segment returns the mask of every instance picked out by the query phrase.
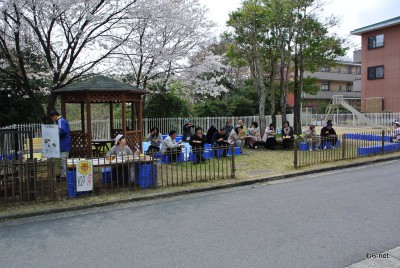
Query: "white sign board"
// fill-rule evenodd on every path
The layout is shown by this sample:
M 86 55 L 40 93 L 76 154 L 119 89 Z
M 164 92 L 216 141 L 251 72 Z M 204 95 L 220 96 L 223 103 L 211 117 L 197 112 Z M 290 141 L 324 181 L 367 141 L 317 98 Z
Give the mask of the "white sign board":
M 76 165 L 76 191 L 79 192 L 88 191 L 92 191 L 93 189 L 93 161 L 91 160 L 79 159 L 81 160 L 77 160 Z
M 58 125 L 48 125 L 42 124 L 42 151 L 43 157 L 50 158 L 60 158 L 60 148 L 59 133 L 59 129 Z

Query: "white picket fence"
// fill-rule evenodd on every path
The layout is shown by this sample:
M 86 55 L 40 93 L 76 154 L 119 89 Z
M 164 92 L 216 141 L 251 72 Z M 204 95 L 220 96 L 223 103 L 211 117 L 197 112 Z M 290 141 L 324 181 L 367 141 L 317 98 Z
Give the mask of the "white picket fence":
M 230 120 L 233 125 L 240 119 L 246 126 L 250 127 L 253 121 L 260 123 L 259 116 L 227 116 L 225 117 L 190 117 L 189 120 L 196 126 L 200 126 L 206 131 L 212 123 L 216 124 L 217 128 L 224 126 L 226 121 Z M 148 133 L 152 127 L 158 127 L 162 134 L 166 134 L 171 130 L 175 130 L 179 133 L 181 133 L 185 117 L 179 117 L 177 118 L 143 118 L 143 132 L 145 136 Z M 392 125 L 393 121 L 400 120 L 400 113 L 365 113 L 364 115 L 379 126 L 388 127 Z M 110 124 L 109 120 L 92 120 L 92 139 L 110 138 Z M 366 125 L 363 123 L 358 121 L 356 117 L 351 114 L 334 114 L 331 118 L 335 125 L 353 127 Z M 33 130 L 33 137 L 41 137 L 41 124 L 16 124 L 1 128 L 4 129 Z M 312 114 L 302 113 L 302 125 L 305 126 L 311 124 L 322 125 L 324 116 L 323 114 Z M 71 121 L 70 126 L 71 130 L 81 130 L 81 121 Z M 122 119 L 114 119 L 114 129 L 122 128 Z M 276 115 L 278 129 L 282 127 L 282 116 Z M 265 125 L 269 125 L 272 121 L 271 116 L 266 116 L 265 121 Z M 293 124 L 293 114 L 288 114 L 287 119 L 292 126 Z M 128 127 L 132 123 L 128 119 L 127 123 Z

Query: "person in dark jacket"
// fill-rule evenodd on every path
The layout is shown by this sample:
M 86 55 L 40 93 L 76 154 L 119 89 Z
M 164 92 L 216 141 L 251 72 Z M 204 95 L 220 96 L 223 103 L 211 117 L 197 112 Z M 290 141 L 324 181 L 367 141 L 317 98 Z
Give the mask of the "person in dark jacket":
M 60 146 L 61 169 L 61 172 L 60 177 L 65 179 L 67 176 L 67 158 L 69 157 L 69 153 L 71 149 L 71 144 L 70 127 L 68 121 L 59 114 L 56 110 L 52 110 L 49 114 L 50 117 L 54 124 L 57 124 L 59 128 Z
M 205 159 L 202 155 L 203 151 L 204 151 L 205 137 L 202 132 L 202 128 L 198 127 L 195 130 L 195 134 L 190 137 L 190 139 L 189 143 L 192 147 L 192 150 L 195 155 L 195 159 L 194 164 L 199 164 L 201 160 L 202 161 L 205 161 Z
M 212 139 L 215 133 L 218 132 L 218 129 L 217 129 L 215 124 L 213 123 L 207 131 L 206 138 L 206 143 L 211 144 L 212 144 Z
M 322 145 L 323 147 L 321 148 L 326 149 L 327 149 L 327 141 L 331 143 L 329 144 L 333 147 L 332 148 L 336 145 L 337 139 L 337 135 L 334 129 L 333 128 L 333 124 L 331 123 L 327 123 L 327 126 L 326 126 L 322 128 L 320 133 Z
M 225 140 L 228 140 L 228 138 L 234 127 L 232 126 L 230 121 L 228 120 L 227 119 L 225 126 L 224 125 L 226 132 L 226 136 Z
M 288 151 L 293 144 L 294 140 L 294 133 L 293 129 L 290 125 L 288 121 L 285 121 L 282 128 L 282 141 L 283 149 Z
M 191 122 L 187 119 L 184 120 L 184 125 L 182 129 L 183 141 L 186 142 L 188 138 L 190 138 L 192 135 L 191 128 L 195 128 L 195 126 L 191 124 Z
M 147 137 L 145 141 L 146 142 L 150 142 L 150 146 L 148 148 L 147 153 L 151 153 L 158 152 L 160 151 L 160 147 L 162 140 L 163 142 L 162 136 L 159 132 L 158 128 L 156 127 L 152 127 L 154 128 L 151 128 L 150 132 Z
M 222 127 L 219 131 L 215 133 L 212 139 L 212 143 L 211 143 L 214 150 L 214 156 L 218 157 L 218 151 L 219 149 L 223 149 L 222 154 L 223 157 L 226 157 L 227 155 L 229 144 L 227 141 L 226 136 L 226 131 L 225 127 Z

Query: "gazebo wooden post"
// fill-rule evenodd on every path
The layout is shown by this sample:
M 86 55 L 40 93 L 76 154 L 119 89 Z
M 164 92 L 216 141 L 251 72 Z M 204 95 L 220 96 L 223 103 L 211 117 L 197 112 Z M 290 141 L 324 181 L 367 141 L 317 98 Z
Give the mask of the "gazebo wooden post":
M 110 123 L 110 137 L 111 139 L 114 138 L 113 135 L 114 134 L 113 131 L 114 125 L 113 110 L 113 103 L 111 102 L 109 103 L 109 107 Z
M 122 133 L 126 138 L 127 133 L 126 132 L 126 97 L 124 93 L 122 100 L 122 132 L 124 133 Z
M 66 107 L 65 98 L 63 95 L 61 98 L 61 115 L 65 117 L 63 118 L 66 118 Z
M 139 142 L 140 150 L 143 151 L 142 145 L 142 141 L 144 134 L 145 136 L 142 126 L 142 102 L 141 97 L 138 103 L 137 101 L 138 107 L 138 127 L 141 134 L 139 137 Z
M 92 136 L 91 119 L 91 103 L 90 99 L 86 98 L 86 102 L 87 120 L 87 153 L 88 157 L 92 158 Z
M 82 132 L 86 133 L 85 132 L 85 111 L 84 102 L 82 102 L 80 103 L 81 113 L 81 126 Z
M 129 103 L 131 103 L 131 130 L 136 130 L 135 118 L 135 114 L 134 111 L 135 105 L 133 104 L 135 104 L 133 101 Z

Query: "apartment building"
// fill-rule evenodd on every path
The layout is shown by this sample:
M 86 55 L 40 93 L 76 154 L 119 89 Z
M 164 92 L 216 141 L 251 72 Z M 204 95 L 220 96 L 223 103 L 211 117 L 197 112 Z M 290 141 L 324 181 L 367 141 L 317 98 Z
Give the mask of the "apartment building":
M 362 112 L 400 112 L 400 17 L 396 17 L 388 20 L 353 30 L 350 34 L 361 36 L 361 50 L 355 52 L 354 56 L 356 61 L 361 62 L 362 69 L 361 76 L 361 94 L 362 98 L 361 105 Z
M 302 101 L 303 107 L 312 107 L 314 112 L 321 113 L 325 112 L 325 108 L 329 103 L 333 95 L 342 95 L 354 106 L 359 106 L 361 101 L 361 64 L 348 61 L 338 61 L 335 66 L 327 66 L 320 69 L 316 72 L 304 71 L 304 77 L 311 77 L 316 78 L 316 83 L 320 90 L 316 95 L 307 94 L 303 94 Z

